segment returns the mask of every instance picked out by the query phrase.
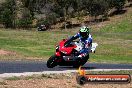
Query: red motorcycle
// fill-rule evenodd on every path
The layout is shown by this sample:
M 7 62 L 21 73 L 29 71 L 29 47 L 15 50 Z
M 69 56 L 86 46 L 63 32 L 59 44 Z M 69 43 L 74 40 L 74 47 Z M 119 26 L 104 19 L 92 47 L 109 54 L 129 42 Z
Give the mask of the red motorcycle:
M 86 56 L 82 58 L 80 58 L 77 56 L 81 53 L 78 52 L 83 48 L 83 44 L 81 42 L 77 41 L 73 41 L 69 43 L 68 40 L 64 39 L 58 44 L 60 45 L 56 46 L 56 50 L 55 55 L 51 56 L 48 60 L 47 62 L 47 66 L 48 68 L 52 68 L 58 65 L 61 66 L 68 66 L 79 67 L 80 65 L 84 65 L 87 61 L 89 58 L 89 54 Z

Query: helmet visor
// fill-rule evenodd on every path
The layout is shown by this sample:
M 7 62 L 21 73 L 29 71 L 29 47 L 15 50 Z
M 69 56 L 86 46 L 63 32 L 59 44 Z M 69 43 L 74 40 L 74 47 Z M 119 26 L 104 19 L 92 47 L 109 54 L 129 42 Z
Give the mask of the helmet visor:
M 80 35 L 84 38 L 88 36 L 87 33 L 88 32 L 80 32 Z

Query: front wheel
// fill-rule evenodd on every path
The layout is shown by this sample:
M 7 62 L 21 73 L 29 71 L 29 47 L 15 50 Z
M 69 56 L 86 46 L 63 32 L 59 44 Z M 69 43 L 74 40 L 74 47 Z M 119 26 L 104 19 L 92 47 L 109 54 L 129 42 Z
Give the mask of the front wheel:
M 57 66 L 57 62 L 56 61 L 58 58 L 54 55 L 50 57 L 47 62 L 47 66 L 48 68 L 52 68 L 56 66 Z

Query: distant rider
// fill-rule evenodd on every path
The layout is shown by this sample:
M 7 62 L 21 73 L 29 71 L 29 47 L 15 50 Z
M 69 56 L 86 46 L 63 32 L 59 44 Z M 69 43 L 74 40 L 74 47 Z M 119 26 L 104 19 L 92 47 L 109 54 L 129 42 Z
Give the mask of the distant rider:
M 89 32 L 89 28 L 85 26 L 84 26 L 82 27 L 81 27 L 78 33 L 70 38 L 67 42 L 68 43 L 69 43 L 74 40 L 78 38 L 79 38 L 79 40 L 84 46 L 82 50 L 81 50 L 79 55 L 77 56 L 81 58 L 87 56 L 89 52 L 91 52 L 92 41 L 92 37 L 90 33 Z

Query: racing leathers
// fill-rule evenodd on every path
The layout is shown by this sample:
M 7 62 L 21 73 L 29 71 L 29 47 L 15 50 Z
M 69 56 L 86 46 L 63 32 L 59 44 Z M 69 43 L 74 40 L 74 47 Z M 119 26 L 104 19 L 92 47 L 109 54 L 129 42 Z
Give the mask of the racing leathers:
M 69 43 L 74 40 L 78 38 L 79 38 L 79 41 L 83 44 L 83 48 L 79 53 L 81 54 L 77 57 L 84 57 L 91 51 L 92 41 L 92 35 L 90 33 L 87 38 L 85 38 L 81 37 L 80 33 L 77 33 L 77 34 L 71 37 L 67 42 L 68 43 Z

